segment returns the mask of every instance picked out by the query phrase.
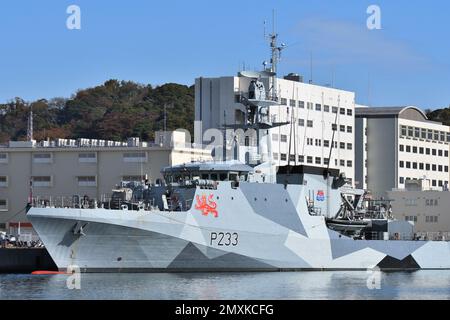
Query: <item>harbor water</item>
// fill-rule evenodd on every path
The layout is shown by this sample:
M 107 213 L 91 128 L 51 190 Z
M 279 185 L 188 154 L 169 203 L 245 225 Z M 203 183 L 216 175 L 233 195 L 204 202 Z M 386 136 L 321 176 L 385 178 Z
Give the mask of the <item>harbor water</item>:
M 275 300 L 288 299 L 336 299 L 340 300 L 369 299 L 421 299 L 450 299 L 450 270 L 423 270 L 411 272 L 337 271 L 311 272 L 231 273 L 160 273 L 138 274 L 79 274 L 79 288 L 68 289 L 67 283 L 68 275 L 60 274 L 54 275 L 0 274 L 0 299 L 56 299 L 60 300 L 79 299 L 133 299 L 170 300 L 174 299 L 187 300 L 195 299 L 215 300 L 229 299 L 233 300 L 256 299 L 271 299 Z

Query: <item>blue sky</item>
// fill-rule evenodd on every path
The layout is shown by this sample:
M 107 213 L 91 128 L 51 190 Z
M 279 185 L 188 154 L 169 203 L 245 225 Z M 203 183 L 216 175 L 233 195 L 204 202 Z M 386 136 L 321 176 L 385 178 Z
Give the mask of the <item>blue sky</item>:
M 297 72 L 303 75 L 306 81 L 310 78 L 310 57 L 312 52 L 313 62 L 313 82 L 319 84 L 330 84 L 334 76 L 335 87 L 357 92 L 357 103 L 379 106 L 404 105 L 416 105 L 422 108 L 438 108 L 450 105 L 450 23 L 447 16 L 450 9 L 449 1 L 363 0 L 321 0 L 317 1 L 297 0 L 229 0 L 225 1 L 205 0 L 134 1 L 66 0 L 17 0 L 0 2 L 0 104 L 18 96 L 30 101 L 37 98 L 68 97 L 79 89 L 98 85 L 111 78 L 156 85 L 171 82 L 193 84 L 195 77 L 234 75 L 245 61 L 246 69 L 259 69 L 263 60 L 268 59 L 269 51 L 263 36 L 263 21 L 271 25 L 272 8 L 276 10 L 276 25 L 281 40 L 290 46 L 284 51 L 279 73 Z M 367 7 L 373 3 L 381 7 L 382 30 L 367 30 Z M 67 7 L 73 3 L 81 7 L 81 30 L 66 29 Z

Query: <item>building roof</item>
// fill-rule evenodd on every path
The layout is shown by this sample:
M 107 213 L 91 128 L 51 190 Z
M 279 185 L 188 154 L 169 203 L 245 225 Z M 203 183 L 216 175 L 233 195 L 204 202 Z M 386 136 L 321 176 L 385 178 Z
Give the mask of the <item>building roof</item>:
M 420 118 L 425 121 L 428 121 L 427 115 L 420 109 L 416 107 L 412 106 L 403 106 L 401 107 L 377 107 L 373 108 L 365 107 L 359 107 L 355 108 L 355 116 L 360 118 L 373 117 L 379 118 L 402 117 L 402 115 L 405 115 L 405 118 L 411 118 L 405 114 L 411 113 L 415 114 L 414 118 Z M 419 120 L 415 119 L 413 120 Z

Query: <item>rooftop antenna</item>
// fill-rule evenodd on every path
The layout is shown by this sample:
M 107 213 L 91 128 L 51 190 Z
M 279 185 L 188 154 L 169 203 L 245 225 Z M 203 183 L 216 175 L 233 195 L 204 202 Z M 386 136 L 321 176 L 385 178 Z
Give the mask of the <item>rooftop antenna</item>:
M 27 139 L 28 141 L 32 141 L 33 139 L 33 115 L 32 106 L 30 103 L 30 111 L 28 120 L 27 133 Z

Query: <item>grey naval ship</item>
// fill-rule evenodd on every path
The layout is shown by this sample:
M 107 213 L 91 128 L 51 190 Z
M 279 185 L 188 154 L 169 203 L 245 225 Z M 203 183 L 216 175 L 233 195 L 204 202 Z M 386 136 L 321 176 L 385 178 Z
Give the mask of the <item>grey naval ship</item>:
M 283 46 L 276 46 L 276 35 L 271 35 L 272 60 L 270 68 L 260 72 L 241 72 L 240 76 L 250 78 L 248 94 L 240 99 L 246 107 L 246 120 L 241 129 L 253 129 L 257 132 L 256 161 L 240 162 L 235 159 L 212 162 L 196 162 L 164 168 L 161 173 L 164 179 L 155 183 L 123 183 L 116 189 L 109 201 L 95 201 L 88 199 L 78 199 L 70 206 L 57 207 L 31 203 L 28 209 L 27 216 L 59 269 L 63 271 L 76 266 L 83 272 L 145 272 L 234 271 L 328 270 L 360 270 L 377 267 L 383 270 L 450 269 L 450 243 L 445 241 L 423 241 L 407 240 L 396 231 L 405 221 L 392 221 L 387 205 L 367 200 L 364 190 L 352 189 L 347 183 L 345 176 L 335 169 L 298 165 L 279 166 L 271 159 L 269 129 L 287 123 L 273 123 L 268 115 L 268 107 L 278 104 L 275 90 L 265 90 L 261 77 L 268 77 L 272 88 L 276 88 L 276 64 Z

